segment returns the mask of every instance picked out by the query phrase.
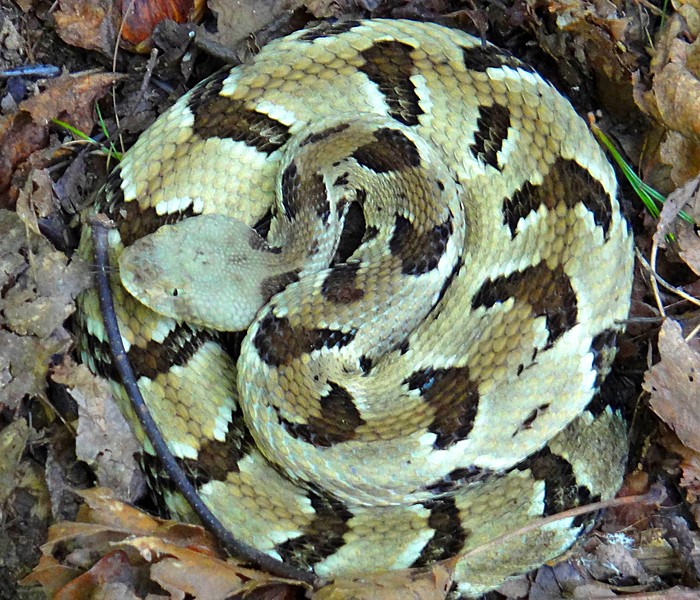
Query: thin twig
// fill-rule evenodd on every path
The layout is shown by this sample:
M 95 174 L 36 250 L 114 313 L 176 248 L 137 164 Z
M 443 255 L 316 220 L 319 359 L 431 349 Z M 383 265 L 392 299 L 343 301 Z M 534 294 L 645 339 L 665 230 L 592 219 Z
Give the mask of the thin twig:
M 685 337 L 685 341 L 688 342 L 696 336 L 700 331 L 700 323 Z
M 700 307 L 700 299 L 693 297 L 682 290 L 674 286 L 669 283 L 656 273 L 654 269 L 638 250 L 636 250 L 636 257 L 642 264 L 653 276 L 653 277 L 661 286 L 691 303 Z
M 96 275 L 100 308 L 114 364 L 134 410 L 145 432 L 166 472 L 202 522 L 216 537 L 231 554 L 256 564 L 259 568 L 274 575 L 300 581 L 313 586 L 316 582 L 315 574 L 284 563 L 235 538 L 209 509 L 203 501 L 169 449 L 143 399 L 122 341 L 109 282 L 108 233 L 113 226 L 112 222 L 103 215 L 95 215 L 90 221 L 97 270 Z
M 636 0 L 637 3 L 642 6 L 650 12 L 656 16 L 664 16 L 664 11 L 663 11 L 653 4 L 648 0 Z
M 650 258 L 651 274 L 650 281 L 658 309 L 662 317 L 666 317 L 666 313 L 660 297 L 660 291 L 658 286 L 658 282 L 656 278 L 657 273 L 656 270 L 656 265 L 658 250 L 658 245 L 657 236 L 653 236 L 653 238 Z
M 554 515 L 533 521 L 513 531 L 508 532 L 451 559 L 448 562 L 461 560 L 468 557 L 485 552 L 513 538 L 521 536 L 563 519 L 572 518 L 600 510 L 620 506 L 634 504 L 660 504 L 662 494 L 657 490 L 653 488 L 647 494 L 611 499 L 573 508 Z

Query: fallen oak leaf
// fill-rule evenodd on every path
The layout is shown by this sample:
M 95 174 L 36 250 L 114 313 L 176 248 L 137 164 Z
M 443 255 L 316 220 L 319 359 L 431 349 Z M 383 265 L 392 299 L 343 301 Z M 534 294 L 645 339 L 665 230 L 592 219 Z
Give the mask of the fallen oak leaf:
M 157 518 L 116 499 L 108 489 L 95 488 L 77 493 L 85 498 L 87 504 L 82 506 L 75 521 L 58 523 L 50 527 L 47 542 L 41 546 L 43 557 L 31 575 L 27 577 L 25 583 L 39 583 L 53 599 L 74 600 L 102 597 L 102 586 L 116 583 L 123 587 L 122 591 L 130 599 L 136 581 L 151 581 L 150 570 L 153 566 L 142 559 L 139 551 L 126 545 L 115 554 L 115 546 L 129 539 L 148 539 L 157 540 L 151 545 L 166 548 L 177 554 L 173 549 L 179 549 L 207 559 L 217 555 L 218 549 L 211 535 L 200 527 Z
M 700 452 L 695 451 L 683 444 L 673 432 L 667 430 L 662 433 L 660 440 L 662 445 L 670 452 L 677 454 L 680 458 L 679 466 L 682 471 L 682 475 L 679 485 L 686 491 L 689 504 L 693 505 L 697 505 L 700 500 Z
M 122 0 L 123 22 L 120 42 L 121 46 L 138 53 L 147 54 L 153 46 L 151 37 L 154 29 L 158 24 L 166 20 L 174 21 L 176 23 L 200 22 L 207 7 L 205 0 L 169 0 L 165 1 L 143 0 Z
M 700 6 L 696 0 L 673 3 L 675 10 L 658 33 L 654 42 L 649 73 L 642 78 L 640 70 L 633 75 L 634 93 L 635 102 L 639 108 L 657 122 L 663 137 L 656 151 L 652 153 L 662 164 L 671 168 L 670 175 L 671 181 L 677 186 L 697 175 L 700 166 L 698 150 L 700 146 L 700 82 L 696 65 L 700 57 L 700 44 L 697 40 L 700 24 Z
M 692 348 L 683 337 L 680 326 L 675 320 L 666 319 L 659 334 L 659 352 L 662 359 L 646 373 L 642 387 L 651 394 L 650 404 L 655 413 L 671 427 L 684 444 L 696 451 L 700 451 L 700 353 Z
M 38 564 L 30 574 L 23 578 L 20 582 L 23 585 L 40 584 L 47 596 L 53 598 L 58 591 L 81 574 L 83 571 L 77 568 L 61 564 L 58 560 L 51 556 L 42 556 Z
M 64 521 L 55 524 L 50 527 L 47 541 L 41 547 L 42 553 L 49 557 L 62 544 L 68 542 L 76 543 L 94 550 L 107 548 L 110 542 L 120 540 L 132 534 L 128 529 L 120 529 L 115 527 L 97 523 L 91 523 Z
M 0 295 L 0 312 L 2 319 L 0 330 L 0 405 L 15 411 L 27 396 L 44 398 L 46 390 L 46 376 L 54 355 L 65 352 L 70 348 L 72 340 L 64 325 L 65 321 L 75 309 L 74 297 L 90 283 L 89 265 L 77 259 L 69 260 L 64 253 L 58 251 L 42 236 L 33 234 L 20 219 L 17 213 L 0 209 L 0 288 L 4 291 Z
M 118 498 L 132 502 L 142 496 L 146 487 L 145 478 L 136 458 L 141 447 L 112 395 L 111 389 L 107 381 L 92 374 L 85 365 L 77 365 L 69 357 L 60 364 L 55 366 L 51 375 L 52 380 L 66 386 L 69 393 L 76 402 L 79 417 L 75 445 L 77 458 L 86 462 L 96 473 L 98 485 L 112 489 Z
M 95 101 L 103 96 L 110 90 L 112 85 L 126 76 L 116 73 L 92 72 L 83 73 L 66 74 L 50 81 L 41 93 L 22 102 L 18 108 L 29 113 L 35 122 L 46 125 L 53 119 L 59 119 L 84 132 L 90 131 L 95 121 L 93 108 Z
M 175 598 L 183 598 L 187 595 L 199 600 L 224 600 L 237 593 L 245 594 L 262 587 L 274 585 L 285 585 L 310 587 L 302 583 L 273 576 L 260 571 L 242 567 L 236 564 L 194 550 L 170 543 L 161 538 L 151 536 L 126 539 L 120 545 L 138 550 L 144 560 L 153 563 L 151 569 L 151 578 Z
M 75 492 L 87 501 L 80 509 L 75 521 L 66 521 L 54 524 L 49 529 L 47 541 L 41 547 L 43 556 L 52 556 L 59 550 L 63 552 L 67 546 L 82 548 L 87 555 L 104 555 L 113 549 L 112 544 L 130 537 L 152 536 L 174 545 L 191 549 L 208 556 L 221 556 L 213 536 L 200 526 L 184 524 L 154 517 L 136 508 L 114 498 L 110 491 L 104 488 L 94 488 Z
M 128 555 L 124 551 L 116 550 L 104 556 L 99 560 L 86 572 L 77 577 L 58 590 L 53 596 L 53 600 L 77 600 L 97 598 L 106 598 L 100 593 L 106 584 L 121 583 L 124 592 L 118 596 L 123 600 L 138 600 L 139 596 L 132 592 L 136 586 L 138 575 L 135 569 L 131 566 Z
M 87 522 L 104 525 L 118 531 L 123 531 L 135 536 L 156 536 L 165 540 L 183 547 L 187 547 L 212 556 L 223 556 L 214 537 L 202 527 L 197 525 L 184 524 L 179 522 L 155 517 L 115 498 L 111 491 L 106 488 L 94 488 L 77 492 L 82 496 L 86 503 L 79 512 L 78 519 Z

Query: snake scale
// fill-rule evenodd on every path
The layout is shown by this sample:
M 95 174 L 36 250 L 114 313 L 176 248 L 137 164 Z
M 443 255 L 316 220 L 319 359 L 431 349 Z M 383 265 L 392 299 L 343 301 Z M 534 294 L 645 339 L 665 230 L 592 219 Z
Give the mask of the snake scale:
M 118 225 L 110 234 L 111 282 L 124 342 L 146 400 L 172 451 L 180 458 L 207 505 L 236 536 L 275 557 L 327 577 L 426 565 L 457 555 L 544 516 L 614 494 L 621 483 L 627 446 L 625 422 L 616 410 L 592 401 L 615 353 L 615 339 L 630 305 L 633 239 L 618 204 L 614 172 L 570 103 L 529 67 L 512 56 L 464 33 L 433 24 L 390 19 L 322 23 L 269 43 L 250 63 L 217 73 L 186 94 L 137 140 L 107 181 L 96 206 Z M 478 594 L 561 553 L 574 542 L 589 521 L 568 518 L 505 541 L 457 562 L 453 595 Z M 84 361 L 97 373 L 115 379 L 94 290 L 79 299 L 79 343 Z M 79 251 L 90 258 L 92 245 L 86 227 Z M 123 389 L 114 383 L 115 394 L 130 416 Z

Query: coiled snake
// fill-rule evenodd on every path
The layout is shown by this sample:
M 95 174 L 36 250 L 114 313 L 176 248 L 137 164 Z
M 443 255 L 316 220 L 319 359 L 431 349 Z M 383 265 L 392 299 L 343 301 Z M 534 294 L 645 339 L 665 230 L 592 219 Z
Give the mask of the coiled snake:
M 552 86 L 514 57 L 463 33 L 425 22 L 374 20 L 320 25 L 272 42 L 248 64 L 214 75 L 184 96 L 140 137 L 108 180 L 98 207 L 118 223 L 110 238 L 114 272 L 111 277 L 122 334 L 142 392 L 172 451 L 182 459 L 209 508 L 239 537 L 263 551 L 326 577 L 423 565 L 455 555 L 542 516 L 615 493 L 622 479 L 627 433 L 619 413 L 590 403 L 614 356 L 615 336 L 627 314 L 631 289 L 632 239 L 617 202 L 614 174 L 581 118 Z M 569 518 L 460 561 L 456 568 L 457 593 L 477 594 L 564 551 L 584 529 L 584 523 Z M 78 318 L 82 356 L 95 372 L 114 378 L 95 292 L 82 295 Z M 80 251 L 89 256 L 92 248 L 86 229 Z

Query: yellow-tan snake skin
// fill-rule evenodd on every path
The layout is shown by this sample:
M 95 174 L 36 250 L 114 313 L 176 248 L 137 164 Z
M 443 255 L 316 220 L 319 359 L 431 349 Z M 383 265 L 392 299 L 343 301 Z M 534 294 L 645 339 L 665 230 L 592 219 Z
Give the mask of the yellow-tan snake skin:
M 206 503 L 236 536 L 265 552 L 324 577 L 425 565 L 451 557 L 541 517 L 596 499 L 612 497 L 621 483 L 626 452 L 626 428 L 619 412 L 591 401 L 614 356 L 615 338 L 628 312 L 632 270 L 632 238 L 618 205 L 613 171 L 586 127 L 566 99 L 524 63 L 466 34 L 432 24 L 391 19 L 318 25 L 270 43 L 248 64 L 217 74 L 185 95 L 141 136 L 109 178 L 97 207 L 118 224 L 110 234 L 112 282 L 122 334 L 143 394 L 172 451 L 181 458 Z M 563 552 L 585 528 L 585 522 L 568 518 L 458 562 L 454 594 L 478 594 Z M 114 379 L 96 295 L 93 290 L 81 296 L 78 319 L 82 357 L 94 371 Z M 92 246 L 86 229 L 80 251 L 89 258 Z M 130 416 L 123 390 L 115 383 L 115 392 Z

